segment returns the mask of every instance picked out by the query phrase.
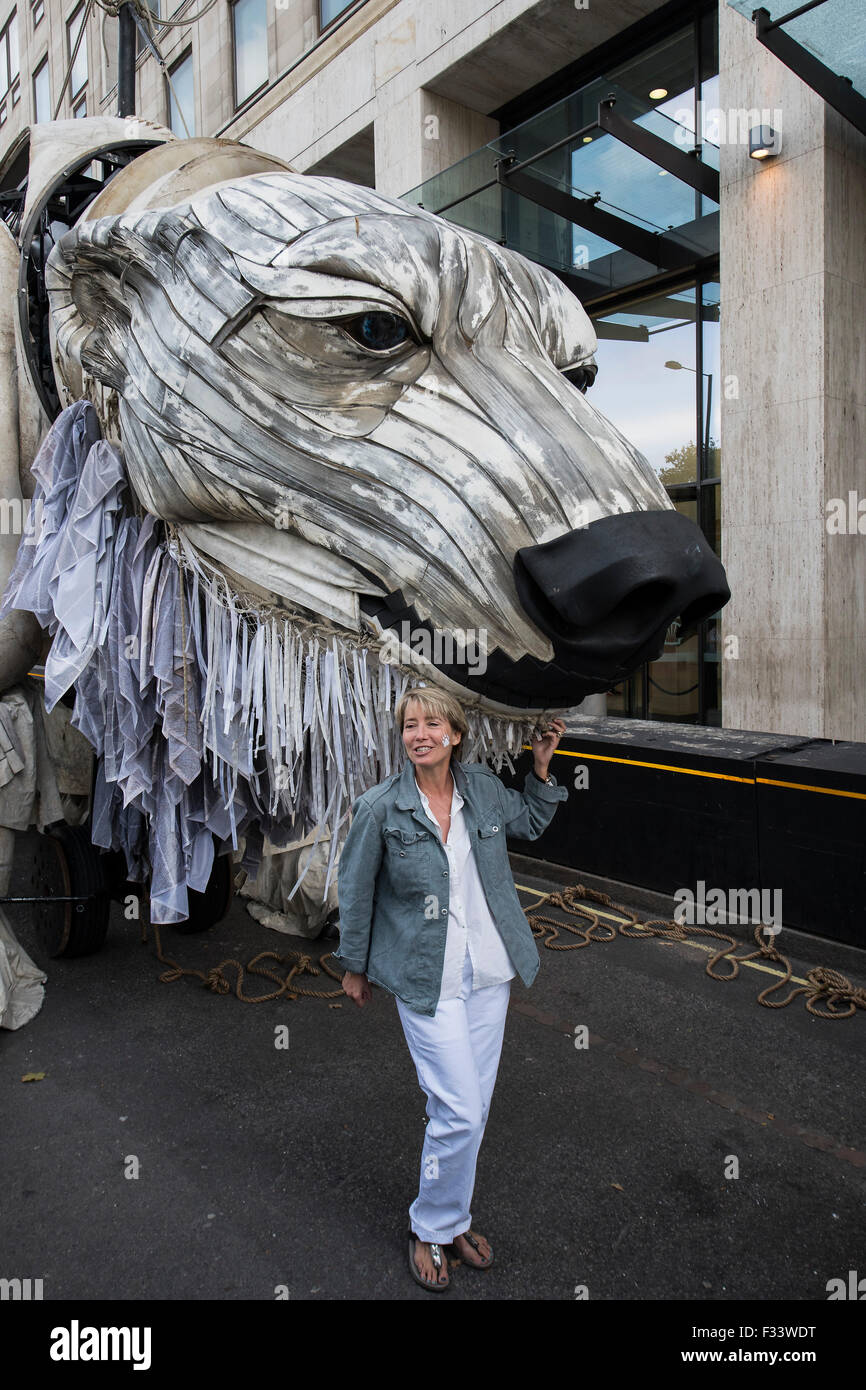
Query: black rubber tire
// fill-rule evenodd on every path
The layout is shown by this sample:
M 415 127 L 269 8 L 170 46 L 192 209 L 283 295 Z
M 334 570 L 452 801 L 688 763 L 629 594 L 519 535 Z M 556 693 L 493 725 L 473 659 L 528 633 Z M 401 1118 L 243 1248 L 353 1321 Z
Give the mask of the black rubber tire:
M 189 915 L 186 920 L 173 924 L 173 930 L 184 935 L 193 934 L 206 931 L 223 919 L 228 911 L 233 895 L 233 863 L 231 853 L 215 856 L 207 888 L 203 893 L 188 889 Z
M 89 823 L 81 826 L 61 825 L 45 832 L 55 843 L 67 883 L 64 891 L 71 896 L 79 895 L 85 900 L 79 903 L 66 903 L 62 924 L 40 934 L 43 946 L 51 958 L 75 958 L 96 953 L 104 943 L 108 928 L 111 901 L 98 847 L 91 842 Z

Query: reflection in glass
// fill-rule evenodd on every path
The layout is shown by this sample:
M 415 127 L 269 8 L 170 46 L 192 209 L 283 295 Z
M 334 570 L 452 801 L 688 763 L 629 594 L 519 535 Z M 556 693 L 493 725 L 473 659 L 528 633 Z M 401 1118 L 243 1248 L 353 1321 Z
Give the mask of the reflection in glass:
M 169 127 L 178 137 L 192 136 L 196 134 L 195 117 L 194 83 L 192 53 L 188 53 L 171 71 L 171 83 L 169 87 Z
M 323 29 L 353 4 L 355 0 L 320 0 L 320 24 Z
M 87 81 L 88 74 L 87 63 L 87 39 L 86 32 L 81 35 L 79 47 L 72 65 L 69 86 L 70 97 L 75 97 Z M 68 52 L 70 59 L 74 50 L 84 19 L 85 9 L 82 5 L 67 22 Z
M 600 340 L 596 356 L 600 371 L 587 397 L 648 457 L 678 510 L 699 526 L 720 556 L 720 484 L 708 480 L 718 478 L 720 465 L 719 284 L 714 280 L 695 287 L 645 297 L 593 320 Z M 684 639 L 677 619 L 670 627 L 662 656 L 607 693 L 607 710 L 613 716 L 721 724 L 718 621 L 713 617 Z M 701 304 L 701 321 L 696 323 L 697 303 Z
M 707 478 L 721 477 L 721 390 L 722 384 L 720 374 L 720 286 L 718 281 L 706 281 L 701 288 L 702 316 L 702 365 L 706 383 L 709 402 L 705 401 L 705 433 L 706 443 L 703 476 Z
M 611 689 L 607 695 L 606 707 L 607 715 L 611 717 L 624 717 L 645 718 L 643 694 L 644 672 L 641 670 Z
M 267 20 L 266 0 L 237 0 L 232 9 L 232 17 L 234 40 L 235 79 L 235 102 L 239 106 L 268 79 Z
M 696 350 L 694 287 L 672 293 L 653 295 L 620 312 L 593 319 L 599 341 L 596 356 L 599 372 L 588 399 L 646 456 L 665 486 L 695 481 L 697 476 L 695 368 Z M 665 367 L 667 361 L 677 361 L 681 367 L 675 370 Z
M 50 83 L 48 63 L 46 58 L 34 75 L 33 83 L 34 87 L 34 96 L 35 118 L 36 123 L 49 122 L 52 118 L 50 95 Z
M 650 663 L 648 671 L 650 718 L 678 722 L 696 722 L 699 713 L 698 634 L 694 633 L 684 640 L 679 636 L 679 624 L 675 621 L 669 628 L 662 657 Z
M 17 11 L 14 11 L 7 27 L 7 33 L 8 53 L 6 57 L 8 69 L 8 80 L 10 84 L 20 74 L 20 59 Z

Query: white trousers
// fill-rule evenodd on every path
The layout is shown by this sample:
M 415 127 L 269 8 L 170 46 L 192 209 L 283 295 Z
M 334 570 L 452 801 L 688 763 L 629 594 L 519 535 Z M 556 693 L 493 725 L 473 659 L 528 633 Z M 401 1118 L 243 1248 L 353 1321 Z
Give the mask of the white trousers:
M 461 992 L 458 998 L 439 1001 L 434 1018 L 415 1013 L 397 999 L 398 1011 L 421 1088 L 426 1092 L 428 1121 L 422 1150 L 419 1194 L 409 1209 L 411 1228 L 422 1242 L 449 1243 L 471 1227 L 470 1206 L 474 1187 L 477 1158 L 486 1123 L 501 1052 L 511 981 L 472 991 L 472 962 L 468 950 L 464 963 Z

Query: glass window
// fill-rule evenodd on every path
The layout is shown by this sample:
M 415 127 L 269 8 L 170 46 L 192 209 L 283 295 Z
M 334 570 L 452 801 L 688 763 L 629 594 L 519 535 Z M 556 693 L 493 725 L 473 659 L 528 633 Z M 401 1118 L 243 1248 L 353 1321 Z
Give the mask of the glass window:
M 354 0 L 320 0 L 320 27 L 324 28 L 354 4 Z
M 83 118 L 87 116 L 86 96 L 85 94 L 73 108 L 73 116 L 76 118 Z
M 85 31 L 82 35 L 72 67 L 69 84 L 70 96 L 74 98 L 86 84 L 88 75 L 87 64 L 87 40 Z M 71 60 L 82 26 L 85 13 L 85 9 L 82 4 L 67 22 L 67 33 L 68 55 Z
M 587 396 L 648 458 L 677 509 L 698 525 L 720 555 L 720 495 L 719 282 L 715 278 L 689 288 L 655 293 L 593 319 L 600 343 L 596 355 L 600 371 Z M 671 624 L 661 656 L 608 693 L 608 714 L 689 723 L 721 724 L 721 696 L 718 617 L 703 621 L 696 632 L 682 636 L 678 620 Z
M 13 11 L 11 16 L 0 34 L 0 97 L 4 96 L 9 91 L 10 87 L 17 86 L 20 71 L 17 12 Z
M 8 44 L 8 59 L 10 78 L 10 82 L 19 76 L 20 71 L 18 25 L 17 12 L 13 11 L 7 26 Z
M 683 641 L 679 635 L 678 625 L 675 621 L 668 630 L 662 656 L 648 665 L 649 718 L 676 722 L 693 723 L 699 720 L 699 638 L 696 632 Z
M 703 283 L 701 296 L 702 310 L 702 372 L 705 388 L 703 405 L 704 411 L 704 467 L 702 476 L 708 479 L 721 477 L 720 423 L 721 419 L 720 344 L 720 283 L 716 280 Z
M 268 80 L 267 22 L 267 11 L 266 0 L 237 0 L 232 9 L 235 82 L 235 105 L 240 106 L 247 98 Z
M 645 455 L 666 487 L 697 480 L 696 365 L 695 288 L 655 294 L 619 312 L 593 319 L 599 341 L 596 357 L 600 370 L 587 398 Z
M 35 71 L 33 80 L 35 123 L 50 122 L 52 118 L 48 61 L 47 56 Z
M 178 136 L 194 136 L 196 132 L 195 119 L 194 79 L 192 53 L 188 52 L 170 71 L 169 98 L 169 127 Z
M 42 20 L 44 13 L 44 0 L 32 0 L 31 7 L 32 23 L 34 30 Z

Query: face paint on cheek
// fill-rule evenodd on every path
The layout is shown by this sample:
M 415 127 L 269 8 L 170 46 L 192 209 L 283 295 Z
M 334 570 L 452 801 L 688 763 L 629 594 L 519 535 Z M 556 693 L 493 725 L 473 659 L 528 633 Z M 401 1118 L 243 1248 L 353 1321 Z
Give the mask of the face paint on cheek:
M 450 745 L 450 739 L 448 735 L 444 735 L 441 740 L 443 748 Z

